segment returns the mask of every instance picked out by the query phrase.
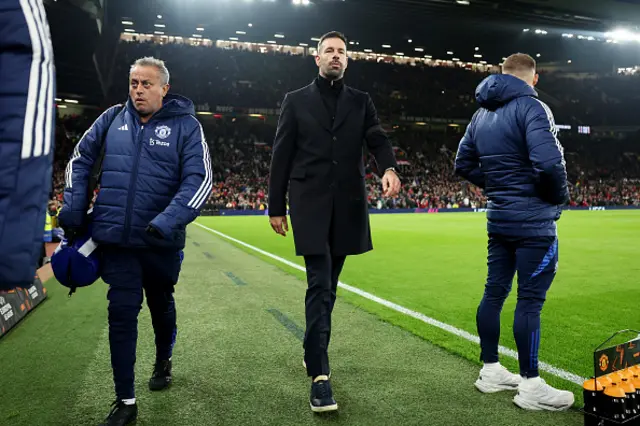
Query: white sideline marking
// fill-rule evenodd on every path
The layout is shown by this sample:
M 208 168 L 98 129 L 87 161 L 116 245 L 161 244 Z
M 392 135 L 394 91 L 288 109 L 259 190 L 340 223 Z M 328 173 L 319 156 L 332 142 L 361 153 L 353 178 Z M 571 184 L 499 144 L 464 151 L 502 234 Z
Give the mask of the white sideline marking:
M 480 341 L 479 337 L 466 331 L 460 329 L 394 303 L 352 286 L 339 281 L 339 287 L 356 294 L 364 298 L 377 303 L 418 320 L 441 329 L 464 339 L 479 345 Z M 215 230 L 196 222 L 192 222 L 196 225 L 225 239 L 229 240 L 287 265 L 302 272 L 306 272 L 305 268 L 297 264 L 251 245 Z M 539 366 L 540 370 L 571 382 L 580 386 L 583 384 L 586 379 L 572 373 L 556 367 L 544 362 L 540 361 Z M 516 351 L 499 345 L 499 353 L 517 360 L 518 356 Z

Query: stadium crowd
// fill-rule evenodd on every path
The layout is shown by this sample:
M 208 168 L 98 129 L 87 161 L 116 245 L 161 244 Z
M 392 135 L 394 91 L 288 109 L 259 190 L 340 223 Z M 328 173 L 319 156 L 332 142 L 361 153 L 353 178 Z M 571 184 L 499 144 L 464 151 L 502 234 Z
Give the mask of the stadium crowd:
M 390 132 L 399 161 L 403 189 L 397 197 L 387 198 L 382 196 L 381 186 L 373 160 L 369 157 L 367 178 L 370 208 L 377 209 L 414 208 L 426 209 L 467 207 L 483 208 L 487 205 L 482 190 L 457 178 L 453 173 L 453 164 L 460 134 L 411 129 L 407 127 Z M 209 209 L 263 210 L 268 208 L 268 178 L 271 149 L 275 127 L 259 120 L 238 119 L 234 121 L 223 119 L 202 120 L 213 160 L 214 187 L 207 204 Z M 564 145 L 573 206 L 640 205 L 640 152 L 633 142 L 607 141 L 596 143 L 589 139 L 584 142 L 560 135 Z M 85 117 L 74 117 L 61 120 L 58 127 L 53 202 L 56 206 L 61 202 L 64 185 L 64 168 L 73 148 L 91 121 Z
M 278 108 L 285 92 L 309 83 L 316 72 L 314 62 L 301 56 L 273 53 L 263 54 L 246 51 L 171 44 L 122 43 L 114 75 L 127 75 L 129 66 L 135 58 L 150 55 L 167 59 L 173 89 L 191 98 L 197 106 L 203 104 L 249 108 Z M 397 197 L 384 199 L 374 165 L 369 161 L 367 180 L 369 187 L 369 206 L 374 209 L 411 208 L 429 209 L 466 207 L 482 208 L 487 205 L 482 190 L 453 176 L 453 163 L 463 127 L 449 127 L 439 130 L 407 125 L 396 126 L 390 132 L 399 159 L 403 190 Z M 404 115 L 417 115 L 423 117 L 469 119 L 477 108 L 473 95 L 474 89 L 485 74 L 457 68 L 401 65 L 366 61 L 351 61 L 348 75 L 349 84 L 370 93 L 383 122 L 389 123 Z M 209 209 L 263 210 L 268 208 L 268 177 L 271 147 L 275 133 L 274 118 L 251 119 L 238 116 L 202 120 L 212 156 L 214 172 L 214 187 L 207 204 Z M 622 141 L 611 138 L 599 138 L 562 132 L 559 137 L 564 145 L 571 191 L 571 206 L 640 205 L 640 150 L 636 133 Z M 554 100 L 563 106 L 554 109 L 557 117 L 563 117 L 573 123 L 625 123 L 633 119 L 634 108 L 628 106 L 640 96 L 640 85 L 628 82 L 636 76 L 602 76 L 597 79 L 582 80 L 559 74 L 549 74 L 542 77 L 541 89 L 554 94 Z M 64 186 L 64 168 L 74 146 L 95 117 L 87 116 L 71 116 L 57 121 L 52 210 L 59 206 Z M 126 79 L 120 78 L 109 95 L 113 103 L 121 102 L 127 93 Z
M 557 118 L 563 120 L 566 124 L 596 126 L 610 125 L 614 126 L 625 125 L 637 125 L 637 118 L 634 109 L 640 99 L 640 74 L 628 75 L 624 74 L 590 75 L 581 75 L 579 79 L 574 75 L 558 73 L 552 73 L 548 75 L 542 75 L 539 88 L 556 99 L 546 99 L 550 104 L 557 103 Z
M 285 53 L 260 53 L 244 50 L 167 43 L 163 44 L 130 42 L 121 42 L 114 75 L 127 75 L 129 65 L 138 57 L 149 56 L 164 57 L 172 74 L 173 84 L 198 105 L 229 106 L 244 108 L 278 108 L 285 93 L 308 84 L 317 71 L 312 58 Z M 355 60 L 350 62 L 347 77 L 348 84 L 370 93 L 381 117 L 387 118 L 400 115 L 441 118 L 467 119 L 475 112 L 476 104 L 473 95 L 476 85 L 487 73 L 470 71 L 466 69 L 420 64 L 414 66 L 393 63 Z M 552 71 L 542 72 L 538 87 L 542 99 L 553 107 L 558 123 L 570 125 L 636 125 L 634 108 L 640 98 L 640 75 L 627 75 L 617 74 L 577 76 L 572 74 Z M 126 80 L 119 79 L 111 89 L 110 100 L 115 104 L 127 93 Z
M 297 55 L 274 53 L 263 54 L 242 50 L 230 50 L 201 46 L 190 46 L 173 44 L 123 43 L 120 48 L 119 60 L 116 64 L 115 75 L 126 75 L 131 62 L 141 56 L 154 56 L 167 59 L 167 65 L 171 72 L 172 84 L 177 87 L 197 105 L 226 106 L 245 108 L 278 108 L 286 92 L 302 87 L 310 83 L 318 72 L 315 64 L 310 58 Z M 461 69 L 434 67 L 410 67 L 402 65 L 361 61 L 353 61 L 349 64 L 348 79 L 350 85 L 370 93 L 380 115 L 386 117 L 403 114 L 445 118 L 458 117 L 468 117 L 476 109 L 472 94 L 479 77 L 478 73 L 469 73 Z M 115 83 L 111 95 L 111 101 L 118 102 L 127 91 L 126 80 Z

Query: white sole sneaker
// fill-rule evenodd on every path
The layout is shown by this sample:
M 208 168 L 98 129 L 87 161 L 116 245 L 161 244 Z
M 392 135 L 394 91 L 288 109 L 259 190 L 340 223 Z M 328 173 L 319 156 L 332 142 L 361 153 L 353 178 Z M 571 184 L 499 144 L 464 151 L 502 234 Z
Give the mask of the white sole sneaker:
M 526 410 L 541 411 L 564 411 L 569 409 L 573 405 L 573 401 L 564 405 L 559 406 L 546 404 L 524 398 L 519 394 L 513 398 L 514 404 L 521 408 Z
M 571 392 L 554 388 L 546 383 L 543 378 L 537 377 L 538 378 L 528 379 L 519 386 L 518 394 L 513 399 L 514 404 L 521 408 L 526 410 L 547 411 L 563 411 L 571 408 L 575 401 L 575 395 Z
M 517 390 L 521 380 L 520 376 L 512 373 L 507 369 L 499 364 L 491 368 L 483 367 L 480 371 L 479 376 L 475 383 L 475 387 L 480 391 L 484 393 L 495 393 L 503 391 L 512 391 Z
M 338 410 L 338 405 L 337 403 L 335 404 L 319 407 L 313 406 L 311 403 L 310 406 L 311 410 L 316 413 L 322 413 L 327 412 L 334 411 Z
M 513 385 L 507 384 L 497 384 L 489 383 L 479 378 L 475 383 L 475 387 L 482 393 L 495 393 L 503 391 L 513 391 L 518 389 L 518 384 Z

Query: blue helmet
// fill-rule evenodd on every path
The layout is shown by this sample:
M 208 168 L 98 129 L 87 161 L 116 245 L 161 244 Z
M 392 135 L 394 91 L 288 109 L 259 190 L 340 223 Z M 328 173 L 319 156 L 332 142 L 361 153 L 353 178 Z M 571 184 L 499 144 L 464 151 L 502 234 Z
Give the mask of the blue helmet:
M 55 278 L 64 286 L 70 288 L 69 295 L 73 294 L 76 288 L 88 286 L 92 284 L 100 278 L 101 268 L 100 255 L 97 244 L 91 239 L 89 234 L 85 237 L 77 238 L 70 245 L 67 239 L 63 238 L 60 244 L 56 249 L 51 258 L 51 264 Z

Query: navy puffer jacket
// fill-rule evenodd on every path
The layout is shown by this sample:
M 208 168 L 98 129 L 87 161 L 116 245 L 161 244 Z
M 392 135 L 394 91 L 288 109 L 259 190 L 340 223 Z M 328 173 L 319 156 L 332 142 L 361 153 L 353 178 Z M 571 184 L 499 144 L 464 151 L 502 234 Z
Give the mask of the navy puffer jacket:
M 211 158 L 201 125 L 196 118 L 193 104 L 189 99 L 176 95 L 167 95 L 164 100 L 163 106 L 146 124 L 142 124 L 137 112 L 129 100 L 124 108 L 120 105 L 110 108 L 99 117 L 78 143 L 67 166 L 63 208 L 60 213 L 60 221 L 64 227 L 82 227 L 87 219 L 87 188 L 92 167 L 99 156 L 103 139 L 106 147 L 99 193 L 91 214 L 92 238 L 99 243 L 130 247 L 150 247 L 180 249 L 185 246 L 186 226 L 198 216 L 200 209 L 210 195 L 212 188 Z M 144 230 L 151 224 L 164 238 L 152 237 Z
M 537 92 L 525 82 L 513 76 L 501 74 L 488 77 L 476 89 L 476 99 L 481 107 L 475 114 L 460 143 L 455 163 L 456 174 L 483 188 L 488 198 L 487 215 L 489 233 L 519 236 L 556 236 L 556 221 L 560 218 L 562 207 L 569 199 L 566 170 L 563 149 L 557 138 L 557 130 L 550 108 L 537 98 Z

